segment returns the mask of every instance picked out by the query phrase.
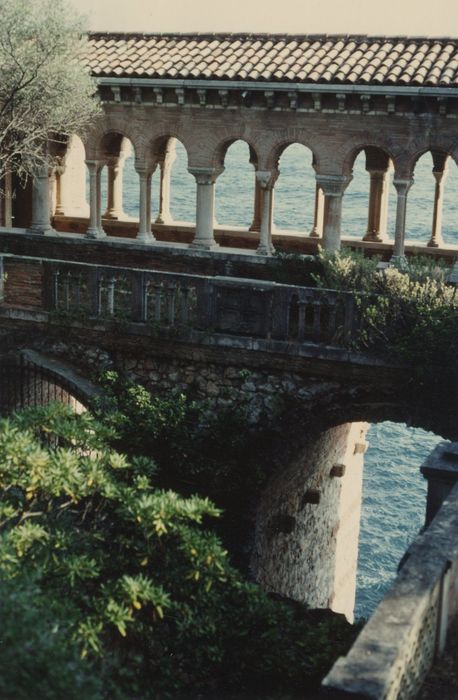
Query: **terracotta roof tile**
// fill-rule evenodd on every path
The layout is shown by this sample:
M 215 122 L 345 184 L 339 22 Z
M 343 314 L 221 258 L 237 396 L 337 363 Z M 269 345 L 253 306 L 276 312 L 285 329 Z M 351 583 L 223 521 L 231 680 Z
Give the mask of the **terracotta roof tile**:
M 157 35 L 94 33 L 90 36 L 84 60 L 95 76 L 121 76 L 157 78 L 185 78 L 252 81 L 313 82 L 369 85 L 373 84 L 447 86 L 458 85 L 458 39 L 307 35 L 289 35 L 211 34 L 207 35 L 161 34 Z

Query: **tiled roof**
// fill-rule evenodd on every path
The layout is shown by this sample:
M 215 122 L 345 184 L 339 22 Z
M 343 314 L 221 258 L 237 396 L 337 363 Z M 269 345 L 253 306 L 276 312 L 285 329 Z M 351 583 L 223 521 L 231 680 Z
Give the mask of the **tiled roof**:
M 314 35 L 196 34 L 145 34 L 91 33 L 89 39 L 86 60 L 93 75 L 99 77 L 136 77 L 140 78 L 286 82 L 447 87 L 458 86 L 458 39 Z

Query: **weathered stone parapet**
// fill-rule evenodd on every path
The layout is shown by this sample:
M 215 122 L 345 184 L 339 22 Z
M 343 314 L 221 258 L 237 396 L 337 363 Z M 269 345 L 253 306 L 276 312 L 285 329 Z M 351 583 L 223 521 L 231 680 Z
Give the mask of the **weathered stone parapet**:
M 346 657 L 339 659 L 323 682 L 324 689 L 329 691 L 329 697 L 338 700 L 357 698 L 361 700 L 414 700 L 428 671 L 437 656 L 441 654 L 445 646 L 448 626 L 458 613 L 458 485 L 455 484 L 429 526 L 410 546 L 398 577 L 366 625 Z M 456 454 L 458 445 L 448 443 L 448 451 Z M 437 448 L 436 459 L 440 453 L 444 454 L 445 442 Z M 443 471 L 449 479 L 452 471 L 446 467 Z M 433 464 L 428 468 L 435 472 Z
M 426 526 L 430 523 L 436 515 L 442 504 L 447 497 L 453 487 L 458 481 L 458 443 L 441 442 L 436 447 L 423 464 L 420 469 L 423 475 L 428 480 L 427 504 L 426 511 Z

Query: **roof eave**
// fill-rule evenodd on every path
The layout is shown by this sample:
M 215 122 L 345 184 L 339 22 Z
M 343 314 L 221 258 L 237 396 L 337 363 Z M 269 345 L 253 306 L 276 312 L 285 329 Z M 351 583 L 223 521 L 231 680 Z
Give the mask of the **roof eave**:
M 458 86 L 445 87 L 378 84 L 369 84 L 285 82 L 213 80 L 209 79 L 185 79 L 126 77 L 110 76 L 93 76 L 97 84 L 111 86 L 149 87 L 201 89 L 219 89 L 270 91 L 320 93 L 367 94 L 422 96 L 450 96 L 458 90 Z

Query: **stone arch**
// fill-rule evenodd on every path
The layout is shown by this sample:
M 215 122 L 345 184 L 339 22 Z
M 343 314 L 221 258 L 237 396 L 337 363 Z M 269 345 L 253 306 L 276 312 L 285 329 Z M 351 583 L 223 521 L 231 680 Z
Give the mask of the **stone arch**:
M 346 143 L 342 149 L 336 155 L 336 160 L 342 163 L 342 173 L 347 176 L 351 175 L 354 163 L 359 154 L 363 151 L 374 156 L 378 153 L 383 154 L 391 160 L 395 169 L 397 164 L 400 153 L 393 148 L 391 143 L 387 143 L 385 139 L 377 139 L 371 136 L 363 141 L 361 138 L 356 138 L 351 141 Z
M 120 135 L 131 142 L 135 156 L 136 157 L 142 152 L 143 136 L 142 131 L 137 128 L 135 123 L 130 123 L 126 118 L 117 119 L 112 115 L 98 122 L 85 136 L 81 138 L 85 146 L 86 160 L 103 160 L 103 152 L 101 145 L 104 139 L 109 139 L 111 135 Z
M 64 360 L 27 348 L 13 354 L 5 356 L 0 360 L 0 378 L 3 383 L 6 377 L 6 385 L 2 386 L 0 406 L 0 413 L 5 414 L 20 408 L 45 405 L 51 402 L 56 401 L 69 405 L 72 409 L 79 413 L 87 409 L 100 393 L 100 389 L 95 384 L 85 377 L 73 366 Z
M 447 184 L 448 162 L 453 159 L 445 148 L 432 146 L 417 151 L 411 161 L 413 185 L 409 191 L 406 213 L 406 234 L 413 239 L 419 240 L 431 247 L 436 247 L 444 245 L 442 213 Z M 452 226 L 454 229 L 454 218 L 452 217 Z
M 243 134 L 234 134 L 221 140 L 214 148 L 214 152 L 212 158 L 212 164 L 219 169 L 224 168 L 226 154 L 230 147 L 235 143 L 240 141 L 248 145 L 250 157 L 249 161 L 256 170 L 258 167 L 259 160 L 258 151 L 258 147 L 254 140 L 248 138 Z
M 55 176 L 53 194 L 52 209 L 56 215 L 81 217 L 87 218 L 89 214 L 89 207 L 86 195 L 86 180 L 85 149 L 83 139 L 75 132 L 68 137 L 65 150 L 59 158 L 54 172 Z
M 383 145 L 376 141 L 371 143 L 354 143 L 351 148 L 347 151 L 343 165 L 343 170 L 351 179 L 343 200 L 342 223 L 344 227 L 350 226 L 350 230 L 344 232 L 354 236 L 362 236 L 364 240 L 376 242 L 385 242 L 388 238 L 388 227 L 389 205 L 391 173 L 395 166 L 394 161 L 395 155 Z M 367 210 L 365 211 L 359 198 L 364 194 L 367 199 Z M 364 167 L 361 163 L 364 154 Z M 348 218 L 346 222 L 346 213 Z
M 177 151 L 186 157 L 186 167 L 183 169 L 183 162 L 178 157 L 178 163 L 176 167 L 180 170 L 179 181 L 182 196 L 181 203 L 187 202 L 187 210 L 191 210 L 188 216 L 181 211 L 178 212 L 178 220 L 193 220 L 194 215 L 195 197 L 194 183 L 191 184 L 192 196 L 185 181 L 192 179 L 188 172 L 190 156 L 185 137 L 178 128 L 164 128 L 149 139 L 144 146 L 144 162 L 150 173 L 154 173 L 152 181 L 153 185 L 153 199 L 157 201 L 157 208 L 153 215 L 153 220 L 158 224 L 168 224 L 174 220 L 173 211 L 174 179 L 176 183 L 177 172 L 173 165 L 177 159 Z
M 293 230 L 302 234 L 308 234 L 317 235 L 322 228 L 322 193 L 317 188 L 315 175 L 316 167 L 316 156 L 308 146 L 298 142 L 289 143 L 285 142 L 279 146 L 277 166 L 278 177 L 275 183 L 275 198 L 273 208 L 273 219 L 277 228 L 284 230 Z
M 458 139 L 451 140 L 449 136 L 443 136 L 437 132 L 432 139 L 428 134 L 420 135 L 411 142 L 408 149 L 403 153 L 404 170 L 412 177 L 416 164 L 421 157 L 429 151 L 437 151 L 451 156 L 458 165 Z
M 301 131 L 286 134 L 281 138 L 271 144 L 266 157 L 266 170 L 277 170 L 281 156 L 286 149 L 290 146 L 296 144 L 304 146 L 311 151 L 312 157 L 312 163 L 315 170 L 319 169 L 322 162 L 322 152 L 319 139 L 315 144 L 314 139 L 310 139 L 309 135 L 303 133 Z
M 186 153 L 189 166 L 190 161 L 189 148 L 185 134 L 181 133 L 178 129 L 171 129 L 162 130 L 144 141 L 143 152 L 143 160 L 154 168 L 157 166 L 157 163 L 163 160 L 173 140 L 180 142 Z M 142 161 L 142 156 L 137 159 Z
M 221 225 L 238 226 L 254 231 L 258 231 L 260 227 L 260 189 L 255 174 L 258 162 L 258 158 L 255 148 L 244 138 L 233 138 L 220 144 L 215 157 L 216 168 L 220 173 L 215 184 L 215 218 Z M 237 206 L 233 207 L 236 200 Z

